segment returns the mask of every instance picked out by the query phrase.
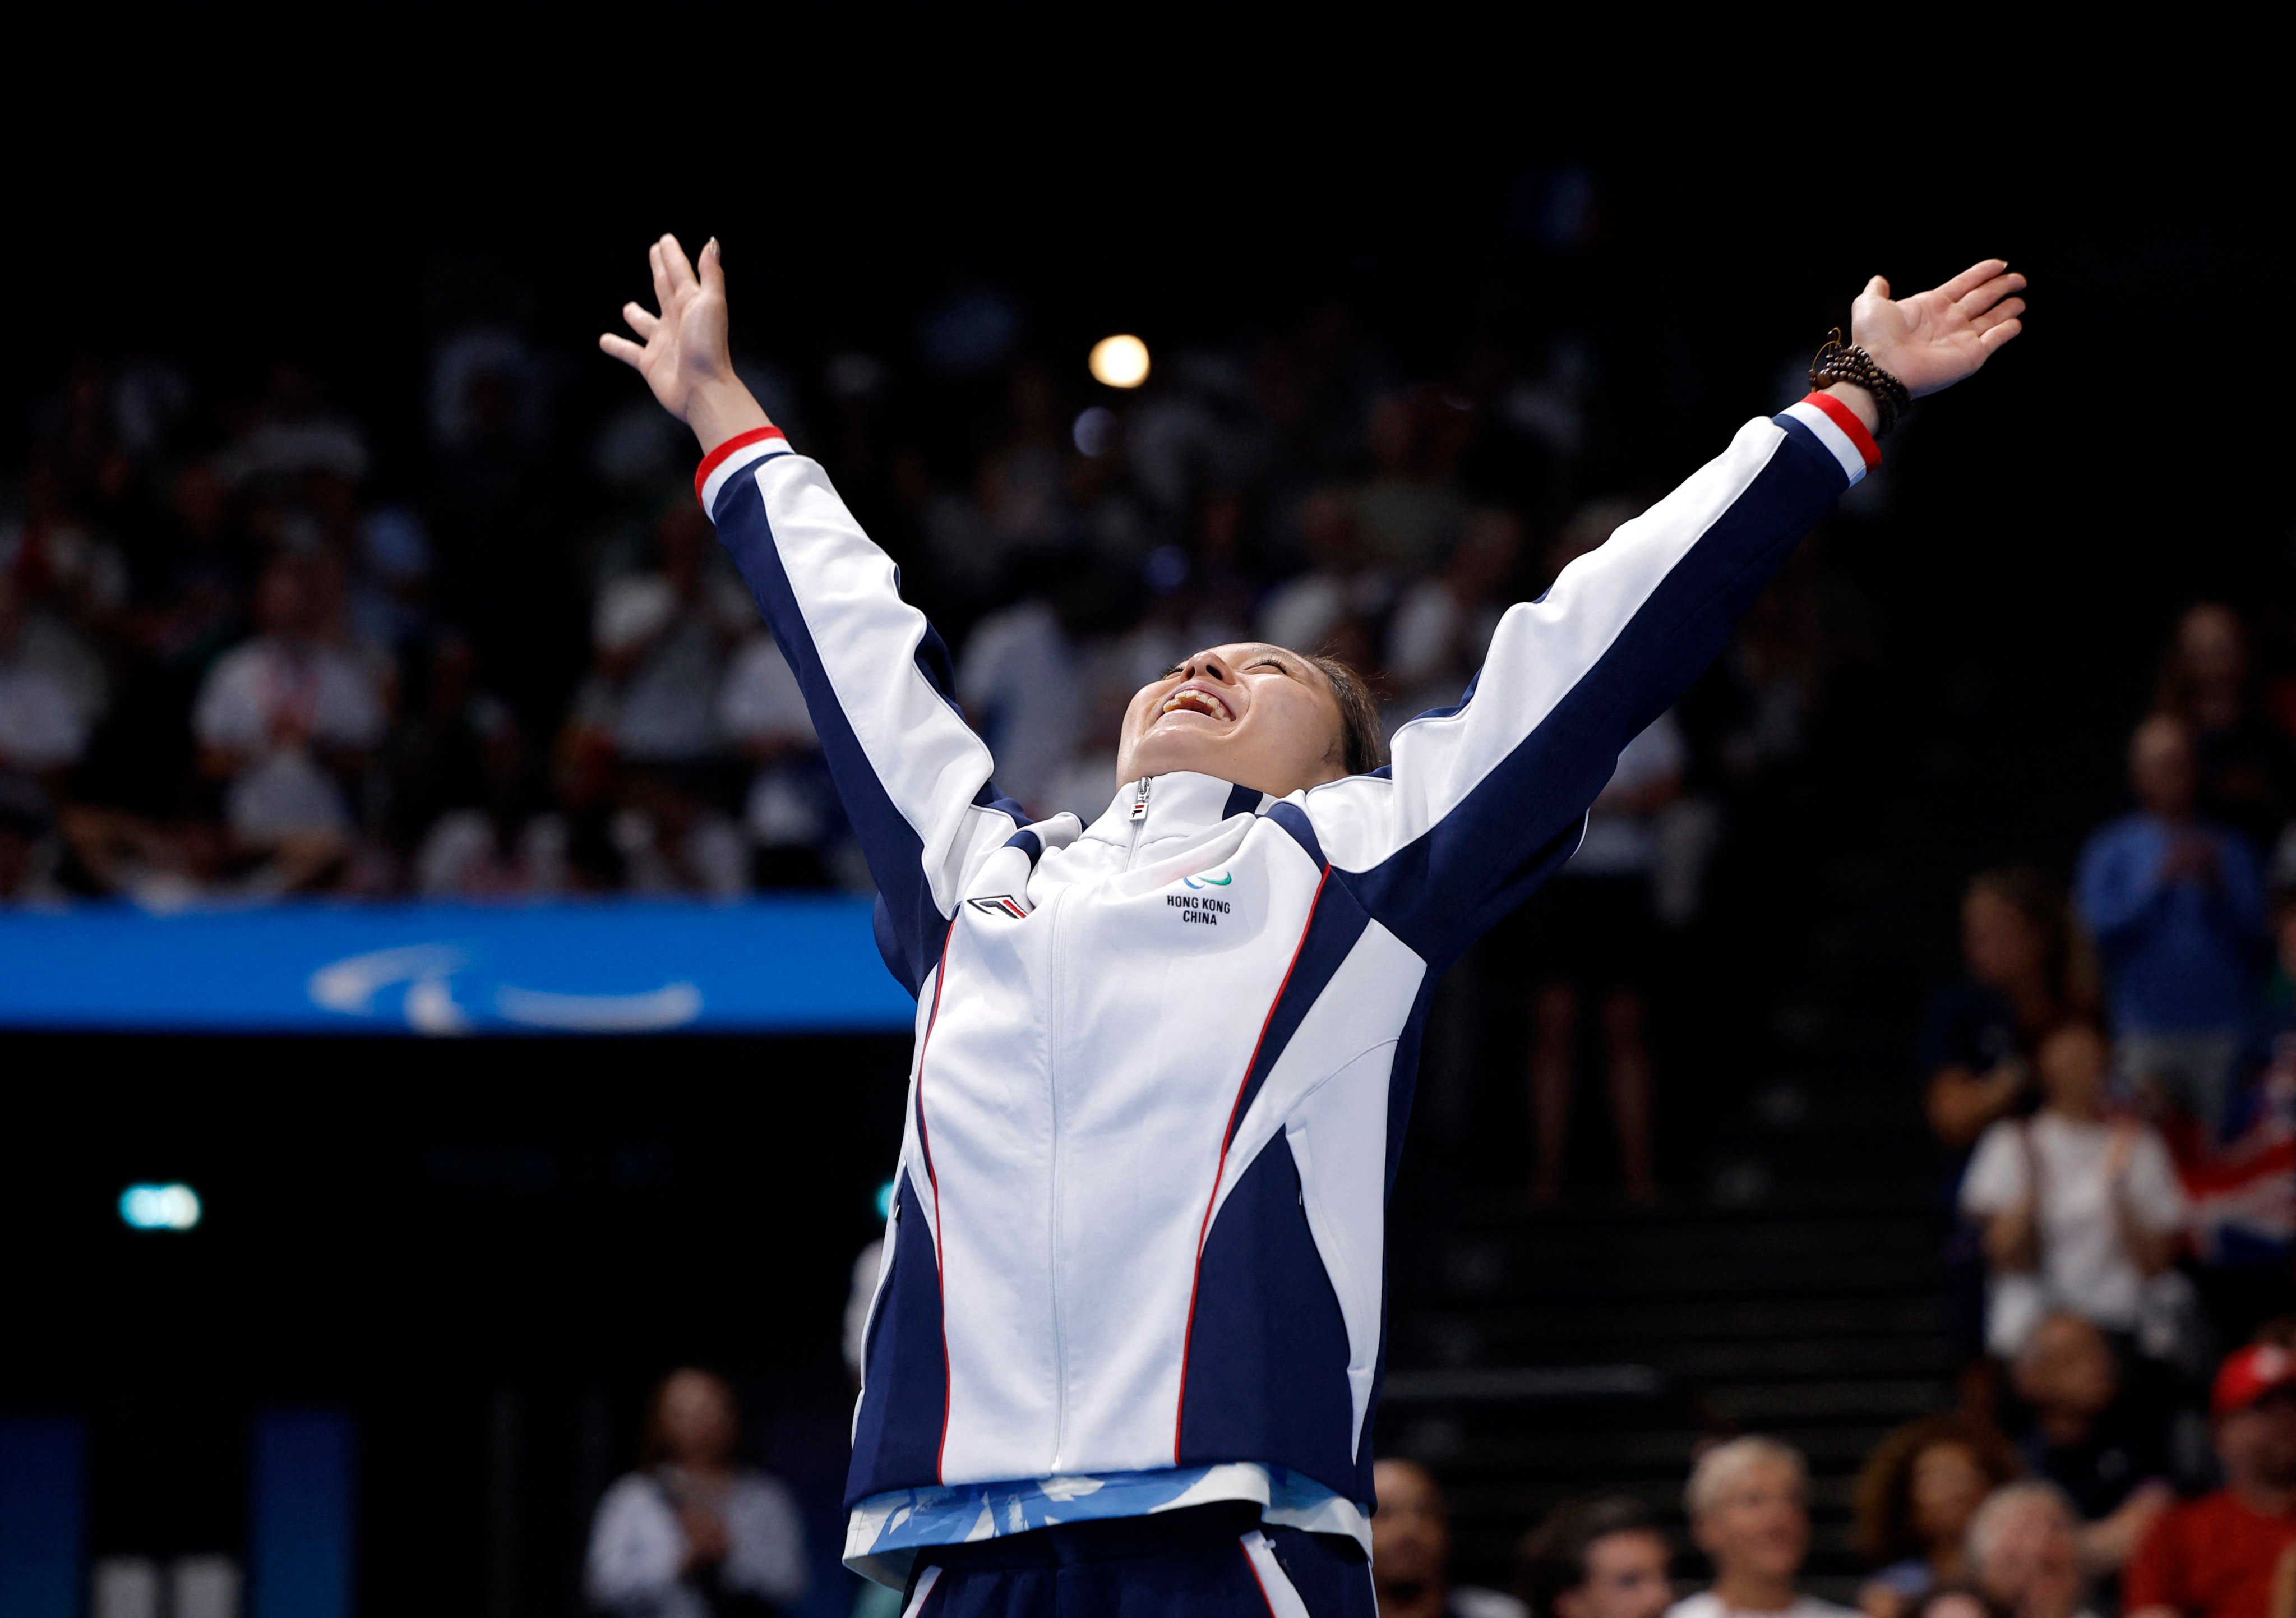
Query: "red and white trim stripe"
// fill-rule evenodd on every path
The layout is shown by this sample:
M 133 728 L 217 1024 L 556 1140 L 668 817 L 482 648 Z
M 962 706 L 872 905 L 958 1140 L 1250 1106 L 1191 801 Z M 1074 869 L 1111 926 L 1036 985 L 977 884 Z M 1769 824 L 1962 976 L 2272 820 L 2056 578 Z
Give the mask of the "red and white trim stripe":
M 1878 445 L 1853 410 L 1833 395 L 1814 391 L 1783 412 L 1808 428 L 1837 459 L 1852 486 L 1882 461 Z
M 769 425 L 734 435 L 715 448 L 702 460 L 694 477 L 695 492 L 705 512 L 714 512 L 714 502 L 725 485 L 739 470 L 780 448 L 786 448 L 786 435 L 778 428 Z
M 1265 1535 L 1256 1529 L 1242 1536 L 1242 1547 L 1272 1618 L 1313 1618 L 1304 1601 L 1278 1563 Z

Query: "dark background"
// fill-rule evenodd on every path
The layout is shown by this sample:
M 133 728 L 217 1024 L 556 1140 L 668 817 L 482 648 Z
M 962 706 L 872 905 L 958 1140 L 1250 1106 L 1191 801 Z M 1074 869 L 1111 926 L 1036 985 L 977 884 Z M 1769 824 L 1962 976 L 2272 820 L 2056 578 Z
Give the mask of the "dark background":
M 162 352 L 249 390 L 282 357 L 306 360 L 373 436 L 381 490 L 416 476 L 425 353 L 447 324 L 488 313 L 562 357 L 562 408 L 586 419 L 637 385 L 589 345 L 644 284 L 644 244 L 660 230 L 724 239 L 737 338 L 800 376 L 850 346 L 900 357 L 923 309 L 968 285 L 1002 288 L 1027 312 L 1023 349 L 1072 374 L 1093 338 L 1131 329 L 1158 351 L 1284 328 L 1336 292 L 1407 374 L 1438 374 L 1483 333 L 1524 341 L 1567 319 L 1597 345 L 1591 482 L 1660 489 L 1718 447 L 1877 269 L 1910 292 L 1996 253 L 2031 277 L 2030 329 L 1978 382 L 1927 407 L 1892 451 L 1895 510 L 1830 554 L 1875 604 L 1881 652 L 1784 831 L 1739 846 L 1686 955 L 1660 1051 L 1665 1178 L 1694 1187 L 1772 1053 L 1770 976 L 1783 954 L 1824 949 L 1801 899 L 1821 865 L 1848 858 L 1919 924 L 1869 960 L 1855 1014 L 1908 1113 L 1913 1012 L 1951 961 L 1954 899 L 1969 869 L 2009 858 L 2063 867 L 2081 834 L 2120 804 L 2120 749 L 2174 614 L 2202 594 L 2260 604 L 2287 593 L 2284 138 L 2237 88 L 2190 100 L 2174 69 L 2041 103 L 2016 66 L 1990 91 L 1954 66 L 1951 106 L 1873 66 L 1833 70 L 1832 90 L 1642 73 L 1633 51 L 1496 39 L 1456 20 L 1316 21 L 1145 13 L 1093 25 L 1049 11 L 872 13 L 350 8 L 124 13 L 26 36 L 10 109 L 0 464 L 21 465 L 38 404 L 75 355 Z M 201 1548 L 236 1535 L 246 1412 L 266 1402 L 350 1403 L 362 1417 L 362 1594 L 367 1611 L 558 1611 L 594 1491 L 627 1464 L 641 1391 L 670 1363 L 697 1358 L 733 1370 L 759 1417 L 759 1448 L 832 1523 L 847 1392 L 834 1336 L 848 1273 L 897 1143 L 906 1040 L 402 1042 L 10 1036 L 0 1047 L 1 1405 L 80 1410 L 95 1424 L 94 1550 Z M 1491 1194 L 1514 1154 L 1465 1032 L 1438 1039 L 1399 1211 L 1398 1272 L 1421 1222 Z M 111 1202 L 135 1178 L 188 1179 L 213 1212 L 190 1239 L 132 1236 Z M 1593 198 L 1577 251 L 1554 251 L 1552 218 L 1574 175 Z M 902 396 L 913 424 L 964 411 L 921 381 Z

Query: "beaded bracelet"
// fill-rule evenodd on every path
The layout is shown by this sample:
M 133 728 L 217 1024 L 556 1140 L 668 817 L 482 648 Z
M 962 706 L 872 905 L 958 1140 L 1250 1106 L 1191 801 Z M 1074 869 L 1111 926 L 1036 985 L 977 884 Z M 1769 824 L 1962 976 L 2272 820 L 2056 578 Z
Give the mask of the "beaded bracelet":
M 1880 420 L 1875 438 L 1889 434 L 1901 413 L 1910 407 L 1911 394 L 1900 380 L 1878 365 L 1862 346 L 1844 346 L 1841 331 L 1837 326 L 1817 353 L 1808 374 L 1813 387 L 1822 388 L 1833 383 L 1849 383 L 1863 388 L 1874 398 Z

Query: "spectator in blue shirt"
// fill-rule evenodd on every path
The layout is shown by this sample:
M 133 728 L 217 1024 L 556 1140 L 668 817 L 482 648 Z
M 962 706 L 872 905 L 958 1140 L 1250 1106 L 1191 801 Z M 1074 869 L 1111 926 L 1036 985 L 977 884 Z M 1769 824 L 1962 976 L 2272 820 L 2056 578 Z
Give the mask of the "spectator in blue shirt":
M 2241 834 L 2195 817 L 2196 759 L 2190 730 L 2179 718 L 2157 714 L 2139 726 L 2131 743 L 2130 775 L 2139 809 L 2094 833 L 2081 854 L 2077 885 L 2079 908 L 2098 946 L 2108 976 L 2108 1001 L 2127 1079 L 2214 1129 L 2218 1125 L 2256 990 L 2267 928 L 2264 883 L 2258 857 Z

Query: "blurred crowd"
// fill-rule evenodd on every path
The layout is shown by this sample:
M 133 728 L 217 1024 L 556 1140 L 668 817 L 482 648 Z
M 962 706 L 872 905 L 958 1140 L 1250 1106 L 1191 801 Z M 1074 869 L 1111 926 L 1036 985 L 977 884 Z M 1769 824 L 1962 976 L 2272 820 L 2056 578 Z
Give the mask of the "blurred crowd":
M 2296 1604 L 2296 751 L 2287 681 L 2256 666 L 2248 627 L 2229 605 L 2202 602 L 2176 622 L 2151 704 L 2128 741 L 2129 811 L 2094 829 L 2063 881 L 2029 866 L 1980 872 L 1961 900 L 1964 978 L 1934 997 L 1923 1041 L 1927 1116 L 1943 1154 L 1951 1325 L 1962 1372 L 1962 1412 L 1906 1433 L 1868 1469 L 1868 1548 L 1890 1558 L 1866 1606 L 1880 1618 L 1898 1618 L 1968 1565 L 1956 1511 L 1925 1514 L 1924 1495 L 1971 1501 L 2021 1474 L 2053 1485 L 2070 1515 L 2094 1598 L 2128 1612 L 2284 1613 Z
M 119 895 L 154 907 L 299 893 L 498 899 L 615 891 L 725 897 L 759 888 L 867 886 L 792 678 L 689 491 L 693 445 L 644 397 L 569 387 L 573 362 L 494 325 L 449 332 L 427 357 L 421 408 L 364 421 L 302 365 L 232 380 L 152 358 L 73 364 L 36 413 L 26 463 L 0 478 L 0 902 Z M 1129 693 L 1190 649 L 1249 635 L 1339 653 L 1374 677 L 1392 721 L 1457 700 L 1500 613 L 1636 512 L 1634 499 L 1595 497 L 1586 460 L 1590 367 L 1569 343 L 1532 359 L 1477 350 L 1429 382 L 1358 330 L 1340 301 L 1252 342 L 1160 357 L 1145 387 L 1123 392 L 1041 363 L 1013 341 L 1013 310 L 972 299 L 931 320 L 905 369 L 853 350 L 799 373 L 742 361 L 796 447 L 818 457 L 953 648 L 955 691 L 998 758 L 1000 785 L 1036 812 L 1100 813 L 1112 796 L 1111 741 Z M 1572 907 L 1608 941 L 1598 975 L 1630 983 L 1649 928 L 1687 914 L 1726 798 L 1800 750 L 1831 662 L 1855 651 L 1815 554 L 1767 602 L 1694 710 L 1667 719 L 1631 751 L 1578 863 Z M 1611 1007 L 1620 1086 L 1636 1085 L 1632 1020 Z M 1542 1016 L 1559 1049 L 1575 1007 L 1555 1000 Z
M 1412 1460 L 1379 1461 L 1372 1566 L 1382 1618 L 2284 1618 L 2296 1609 L 2296 1360 L 2285 1320 L 2227 1355 L 2210 1383 L 2202 1449 L 2180 1468 L 2103 1334 L 2074 1314 L 2047 1315 L 2016 1364 L 2013 1438 L 1988 1415 L 1948 1414 L 1917 1420 L 1892 1433 L 1868 1459 L 1855 1486 L 1856 1541 L 1876 1570 L 1857 1592 L 1856 1610 L 1818 1598 L 1801 1584 L 1811 1540 L 1808 1463 L 1792 1444 L 1756 1433 L 1709 1441 L 1693 1458 L 1680 1501 L 1687 1543 L 1681 1543 L 1646 1499 L 1625 1496 L 1564 1500 L 1521 1540 L 1513 1593 L 1451 1585 L 1447 1509 L 1434 1476 Z
M 1794 1445 L 1759 1433 L 1710 1440 L 1693 1455 L 1680 1498 L 1680 1536 L 1647 1499 L 1627 1496 L 1564 1499 L 1521 1538 L 1511 1591 L 1454 1581 L 1448 1502 L 1435 1474 L 1416 1461 L 1390 1457 L 1376 1463 L 1370 1567 L 1381 1618 L 2284 1618 L 2296 1608 L 2296 1364 L 2285 1323 L 2227 1357 L 2212 1379 L 2205 1470 L 2186 1478 L 2144 1427 L 2105 1336 L 2076 1315 L 2049 1315 L 2016 1367 L 2016 1392 L 2032 1419 L 2014 1441 L 1987 1418 L 1958 1414 L 1922 1418 L 1890 1434 L 1856 1483 L 1857 1540 L 1877 1568 L 1851 1609 L 1818 1597 L 1802 1584 L 1812 1540 L 1809 1466 Z M 714 1374 L 687 1367 L 663 1380 L 649 1405 L 639 1466 L 608 1490 L 594 1515 L 583 1583 L 594 1610 L 630 1618 L 689 1618 L 782 1611 L 807 1594 L 808 1577 L 799 1508 L 785 1484 L 738 1461 L 739 1417 L 731 1388 Z M 856 1585 L 854 1618 L 881 1618 L 904 1610 L 900 1592 Z

